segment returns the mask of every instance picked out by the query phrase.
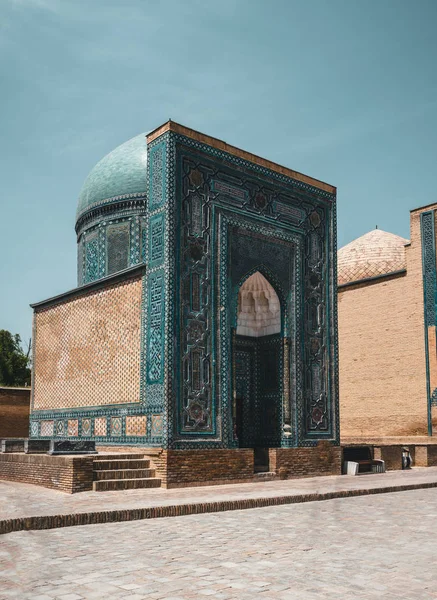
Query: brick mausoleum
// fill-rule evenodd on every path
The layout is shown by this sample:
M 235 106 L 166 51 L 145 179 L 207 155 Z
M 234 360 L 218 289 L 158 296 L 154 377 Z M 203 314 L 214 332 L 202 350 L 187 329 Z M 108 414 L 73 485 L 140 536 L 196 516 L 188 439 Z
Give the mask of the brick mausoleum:
M 134 448 L 152 452 L 165 485 L 185 485 L 253 479 L 254 471 L 266 470 L 289 476 L 340 472 L 336 313 L 336 188 L 170 121 L 153 131 L 133 138 L 103 158 L 88 175 L 79 198 L 76 225 L 78 248 L 78 288 L 34 305 L 34 370 L 30 422 L 30 439 L 94 440 L 99 448 L 130 451 Z
M 410 214 L 410 240 L 378 229 L 373 230 L 342 248 L 338 251 L 338 295 L 340 366 L 341 426 L 342 440 L 357 438 L 369 441 L 385 438 L 385 443 L 395 443 L 394 437 L 402 438 L 398 443 L 420 443 L 420 436 L 431 436 L 437 425 L 437 361 L 436 328 L 437 316 L 436 233 L 437 203 L 412 210 Z

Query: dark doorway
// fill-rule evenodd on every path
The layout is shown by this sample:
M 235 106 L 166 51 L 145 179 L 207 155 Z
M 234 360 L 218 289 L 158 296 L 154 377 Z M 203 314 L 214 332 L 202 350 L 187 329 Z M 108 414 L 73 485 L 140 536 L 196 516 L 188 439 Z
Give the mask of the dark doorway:
M 283 350 L 282 345 L 280 303 L 273 286 L 257 271 L 241 285 L 238 300 L 238 314 L 237 327 L 234 337 L 234 403 L 234 431 L 239 447 L 252 448 L 256 449 L 255 456 L 257 470 L 268 470 L 268 448 L 280 445 L 281 431 L 282 365 Z

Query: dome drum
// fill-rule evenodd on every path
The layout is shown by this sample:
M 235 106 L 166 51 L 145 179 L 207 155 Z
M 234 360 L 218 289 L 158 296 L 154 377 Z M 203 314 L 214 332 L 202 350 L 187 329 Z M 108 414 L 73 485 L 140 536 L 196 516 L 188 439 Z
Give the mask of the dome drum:
M 76 228 L 78 247 L 78 286 L 101 278 L 139 263 L 144 259 L 143 223 L 147 202 L 147 144 L 145 133 L 131 139 L 114 150 L 97 163 L 86 179 L 80 194 L 76 216 Z

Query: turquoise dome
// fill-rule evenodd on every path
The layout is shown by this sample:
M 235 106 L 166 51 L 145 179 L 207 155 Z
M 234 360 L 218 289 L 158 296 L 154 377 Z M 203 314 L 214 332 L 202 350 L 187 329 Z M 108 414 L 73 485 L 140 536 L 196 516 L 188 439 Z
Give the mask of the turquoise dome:
M 122 196 L 128 196 L 132 194 L 146 194 L 147 173 L 146 169 L 147 159 L 147 147 L 146 134 L 142 133 L 119 146 L 99 161 L 90 172 L 83 185 L 79 198 L 77 212 L 77 218 L 87 211 L 100 205 L 105 204 Z

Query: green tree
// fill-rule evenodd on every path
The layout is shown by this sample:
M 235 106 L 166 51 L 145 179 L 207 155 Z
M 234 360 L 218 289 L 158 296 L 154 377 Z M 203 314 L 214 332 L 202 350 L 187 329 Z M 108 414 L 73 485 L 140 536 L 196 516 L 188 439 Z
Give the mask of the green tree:
M 0 385 L 9 386 L 23 386 L 30 385 L 31 376 L 30 361 L 30 341 L 26 354 L 22 349 L 20 335 L 12 335 L 8 330 L 0 330 Z

